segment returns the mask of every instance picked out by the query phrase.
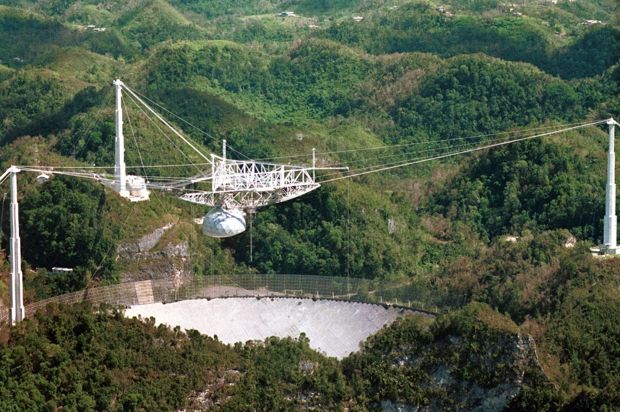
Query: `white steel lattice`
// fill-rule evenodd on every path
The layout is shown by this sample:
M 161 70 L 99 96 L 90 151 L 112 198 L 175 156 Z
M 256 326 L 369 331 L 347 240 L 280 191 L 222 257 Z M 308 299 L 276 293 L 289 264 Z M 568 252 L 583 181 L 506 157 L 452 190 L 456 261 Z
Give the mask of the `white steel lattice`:
M 310 169 L 302 167 L 249 161 L 231 160 L 213 155 L 211 182 L 212 187 L 211 191 L 194 192 L 182 195 L 181 199 L 193 203 L 212 206 L 221 206 L 225 208 L 238 209 L 256 208 L 293 199 L 314 190 L 320 186 L 309 172 Z

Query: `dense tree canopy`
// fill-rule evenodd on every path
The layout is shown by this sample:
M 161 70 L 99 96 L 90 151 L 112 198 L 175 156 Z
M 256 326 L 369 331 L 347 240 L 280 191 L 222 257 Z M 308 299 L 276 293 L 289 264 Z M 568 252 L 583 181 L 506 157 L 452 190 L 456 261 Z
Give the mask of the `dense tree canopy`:
M 24 257 L 32 264 L 50 269 L 55 266 L 76 268 L 83 270 L 94 271 L 103 276 L 111 276 L 113 265 L 114 235 L 103 218 L 104 211 L 106 207 L 103 189 L 87 181 L 57 177 L 44 184 L 40 189 L 32 189 L 21 202 L 21 220 Z
M 447 66 L 437 73 L 425 78 L 418 89 L 400 101 L 392 110 L 392 115 L 399 127 L 401 134 L 410 135 L 421 129 L 425 129 L 428 133 L 448 139 L 452 137 L 491 133 L 512 127 L 555 119 L 571 120 L 581 118 L 588 107 L 597 103 L 591 100 L 583 101 L 575 88 L 571 85 L 548 76 L 530 66 L 501 62 L 481 56 L 464 56 L 449 60 Z
M 23 255 L 38 273 L 26 270 L 26 301 L 92 285 L 91 279 L 110 283 L 181 244 L 195 276 L 245 272 L 292 273 L 366 277 L 377 280 L 362 300 L 396 299 L 452 312 L 433 324 L 404 321 L 370 342 L 362 353 L 340 363 L 310 351 L 306 340 L 276 340 L 231 348 L 193 332 L 183 333 L 123 319 L 112 310 L 56 309 L 10 332 L 9 342 L 0 349 L 0 410 L 55 409 L 169 410 L 198 407 L 277 410 L 310 407 L 327 410 L 440 405 L 446 409 L 464 407 L 454 401 L 462 386 L 449 393 L 431 383 L 442 374 L 439 362 L 459 366 L 454 376 L 482 387 L 496 384 L 512 370 L 504 361 L 492 368 L 486 363 L 515 343 L 502 339 L 518 330 L 535 338 L 542 368 L 523 371 L 524 388 L 508 407 L 514 410 L 612 410 L 618 394 L 617 263 L 593 261 L 587 248 L 601 240 L 603 208 L 604 132 L 591 127 L 557 140 L 534 140 L 481 153 L 322 185 L 318 190 L 295 201 L 260 209 L 252 219 L 252 230 L 230 240 L 206 239 L 192 221 L 206 210 L 177 201 L 174 192 L 152 194 L 151 203 L 128 204 L 87 182 L 56 177 L 39 187 L 31 177 L 20 179 Z M 317 148 L 320 166 L 347 165 L 354 169 L 390 164 L 448 150 L 574 123 L 620 116 L 620 38 L 613 0 L 503 3 L 495 0 L 475 1 L 445 0 L 443 8 L 425 1 L 187 0 L 101 1 L 5 0 L 0 7 L 0 158 L 4 169 L 12 164 L 96 167 L 113 164 L 114 106 L 110 79 L 120 77 L 168 117 L 167 109 L 185 119 L 168 118 L 205 152 L 219 152 L 222 138 L 228 139 L 230 157 L 309 165 L 311 148 Z M 133 174 L 183 176 L 204 171 L 180 165 L 205 161 L 194 153 L 184 153 L 125 97 L 126 160 Z M 172 227 L 143 259 L 115 260 L 118 248 L 171 223 Z M 49 272 L 52 266 L 75 267 L 71 276 Z M 425 354 L 424 366 L 408 362 L 420 353 Z M 318 171 L 323 178 L 337 177 L 342 171 Z M 6 240 L 8 208 L 0 214 Z M 296 17 L 275 15 L 282 11 L 295 11 Z M 0 284 L 0 298 L 6 299 L 6 287 Z M 458 334 L 463 347 L 449 340 Z
M 0 86 L 0 121 L 2 125 L 0 129 L 0 141 L 6 142 L 7 138 L 31 133 L 40 128 L 42 123 L 52 115 L 61 110 L 66 98 L 66 93 L 58 78 L 51 77 L 36 73 L 20 73 Z
M 493 150 L 472 162 L 465 172 L 444 191 L 437 194 L 434 201 L 436 209 L 450 217 L 464 220 L 482 235 L 491 238 L 502 234 L 519 233 L 525 229 L 538 230 L 567 228 L 581 238 L 600 239 L 602 235 L 601 217 L 604 213 L 603 205 L 599 200 L 603 188 L 602 174 L 594 175 L 590 171 L 594 165 L 601 166 L 597 159 L 577 157 L 564 147 L 547 143 L 542 140 L 531 140 Z

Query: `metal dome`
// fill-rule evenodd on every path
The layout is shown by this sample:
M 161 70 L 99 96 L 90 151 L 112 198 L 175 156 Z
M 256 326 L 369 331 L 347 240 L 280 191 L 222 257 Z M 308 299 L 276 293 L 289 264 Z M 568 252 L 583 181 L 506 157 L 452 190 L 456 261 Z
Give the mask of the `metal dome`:
M 45 173 L 40 173 L 36 178 L 36 182 L 40 184 L 47 182 L 50 178 L 50 175 L 49 175 Z
M 218 238 L 224 238 L 238 235 L 246 230 L 245 213 L 241 210 L 236 209 L 228 210 L 223 209 L 220 207 L 215 207 L 207 213 L 203 221 L 203 233 L 208 236 Z

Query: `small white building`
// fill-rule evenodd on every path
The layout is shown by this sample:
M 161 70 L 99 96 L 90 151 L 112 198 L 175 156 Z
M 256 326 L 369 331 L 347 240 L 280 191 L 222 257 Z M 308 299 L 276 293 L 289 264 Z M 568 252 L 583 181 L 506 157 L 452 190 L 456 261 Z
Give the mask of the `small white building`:
M 73 272 L 73 269 L 71 268 L 59 267 L 53 267 L 52 270 L 53 273 L 64 274 Z
M 278 17 L 296 17 L 298 16 L 294 13 L 296 12 L 287 11 L 283 11 L 277 14 Z
M 362 16 L 353 16 L 353 20 L 356 22 L 359 22 L 363 20 L 365 18 Z

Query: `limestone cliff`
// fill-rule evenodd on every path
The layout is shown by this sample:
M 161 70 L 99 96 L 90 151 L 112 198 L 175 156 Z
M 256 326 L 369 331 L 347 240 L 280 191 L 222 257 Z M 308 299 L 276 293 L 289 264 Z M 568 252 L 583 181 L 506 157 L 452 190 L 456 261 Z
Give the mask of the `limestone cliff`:
M 402 319 L 366 342 L 363 351 L 344 360 L 345 372 L 350 375 L 356 390 L 365 392 L 366 406 L 387 411 L 436 411 L 457 410 L 480 411 L 503 411 L 521 391 L 527 371 L 539 368 L 536 356 L 534 340 L 521 332 L 510 320 L 483 305 L 473 304 L 463 310 L 438 318 L 431 324 L 422 324 L 419 319 L 412 318 Z
M 121 244 L 117 250 L 117 261 L 124 267 L 121 282 L 128 282 L 155 279 L 168 279 L 172 281 L 178 286 L 190 279 L 192 275 L 190 260 L 189 243 L 176 236 L 164 236 L 167 232 L 174 231 L 178 223 L 169 223 L 161 227 L 133 242 Z

